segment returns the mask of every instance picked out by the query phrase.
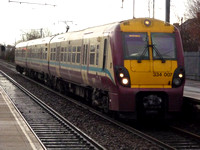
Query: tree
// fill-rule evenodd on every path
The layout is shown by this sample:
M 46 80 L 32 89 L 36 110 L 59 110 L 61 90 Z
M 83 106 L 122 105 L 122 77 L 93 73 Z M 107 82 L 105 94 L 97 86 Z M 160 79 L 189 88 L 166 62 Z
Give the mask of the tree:
M 31 40 L 41 38 L 40 32 L 37 30 L 31 30 L 31 31 L 24 34 L 23 34 L 22 38 L 24 38 L 21 40 L 25 41 L 27 41 Z
M 188 9 L 186 13 L 186 16 L 189 18 L 197 18 L 200 12 L 200 0 L 187 0 L 187 9 Z
M 188 10 L 186 11 L 185 16 L 187 16 L 187 18 L 191 18 L 187 20 L 182 24 L 181 25 L 180 30 L 181 28 L 181 32 L 183 43 L 184 51 L 198 51 L 200 48 L 200 14 L 200 0 L 188 0 L 187 3 L 187 8 Z
M 29 32 L 24 32 L 24 34 L 22 36 L 22 40 L 20 41 L 27 41 L 40 38 L 51 36 L 51 32 L 46 28 L 47 29 L 40 28 L 42 29 L 33 29 Z

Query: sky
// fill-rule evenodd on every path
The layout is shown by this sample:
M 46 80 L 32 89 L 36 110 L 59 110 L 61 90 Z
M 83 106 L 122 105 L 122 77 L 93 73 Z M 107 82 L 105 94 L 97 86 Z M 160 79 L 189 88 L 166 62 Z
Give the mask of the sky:
M 101 25 L 113 22 L 120 21 L 133 18 L 133 0 L 123 0 L 123 4 L 121 0 L 10 0 L 15 2 L 9 2 L 9 0 L 0 0 L 0 5 L 0 44 L 10 45 L 14 45 L 16 41 L 21 40 L 24 33 L 28 32 L 32 29 L 48 29 L 53 34 L 65 32 L 66 28 L 66 22 L 70 27 L 70 31 L 79 30 L 90 27 L 95 26 Z M 171 14 L 170 21 L 171 23 L 180 22 L 180 18 L 184 16 L 185 6 L 186 0 L 171 0 Z M 152 4 L 149 13 L 148 0 L 135 0 L 135 9 L 134 13 L 136 18 L 143 17 L 152 17 Z M 155 18 L 165 21 L 165 0 L 155 0 Z M 18 2 L 24 2 L 56 5 L 55 7 L 50 5 L 38 5 L 21 3 L 15 3 Z

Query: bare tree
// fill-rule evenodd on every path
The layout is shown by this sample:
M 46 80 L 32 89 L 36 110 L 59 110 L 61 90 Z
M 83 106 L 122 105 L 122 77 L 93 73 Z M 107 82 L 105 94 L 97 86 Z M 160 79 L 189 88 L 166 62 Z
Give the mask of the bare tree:
M 52 35 L 52 33 L 49 29 L 45 28 L 41 31 L 43 31 L 43 37 L 48 37 Z
M 35 39 L 41 38 L 41 34 L 40 31 L 36 30 L 31 30 L 31 31 L 26 33 L 24 39 L 25 37 L 24 41 L 27 41 Z
M 27 41 L 40 38 L 47 37 L 52 35 L 50 31 L 46 28 L 45 29 L 41 28 L 42 29 L 32 29 L 32 30 L 28 32 L 24 32 L 23 37 L 22 35 L 22 40 L 19 41 Z
M 186 16 L 189 18 L 197 18 L 198 17 L 198 13 L 200 13 L 200 0 L 187 0 L 187 9 L 188 9 L 186 13 Z
M 184 49 L 186 51 L 196 51 L 200 50 L 200 16 L 200 0 L 188 0 L 187 3 L 187 11 L 185 12 L 185 16 L 187 16 L 187 18 L 191 18 L 182 23 L 181 27 L 181 31 L 183 43 Z

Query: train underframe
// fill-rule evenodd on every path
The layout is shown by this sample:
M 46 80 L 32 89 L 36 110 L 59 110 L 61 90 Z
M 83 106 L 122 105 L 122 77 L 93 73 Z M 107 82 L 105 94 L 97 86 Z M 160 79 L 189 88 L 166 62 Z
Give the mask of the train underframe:
M 85 100 L 85 102 L 93 106 L 102 110 L 103 112 L 108 113 L 109 111 L 109 99 L 108 92 L 97 88 L 95 88 L 88 86 L 81 86 L 76 83 L 71 82 L 66 80 L 61 79 L 63 78 L 58 78 L 54 76 L 52 76 L 47 73 L 40 73 L 31 69 L 25 68 L 18 66 L 16 66 L 16 70 L 20 73 L 25 73 L 25 75 L 33 79 L 38 81 L 59 92 L 66 95 L 72 94 L 81 98 Z

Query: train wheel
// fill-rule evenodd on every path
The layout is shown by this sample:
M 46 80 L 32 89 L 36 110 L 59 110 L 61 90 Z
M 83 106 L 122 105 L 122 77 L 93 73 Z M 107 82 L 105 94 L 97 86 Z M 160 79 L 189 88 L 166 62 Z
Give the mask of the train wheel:
M 23 70 L 20 69 L 19 72 L 21 74 L 23 74 Z
M 102 106 L 103 110 L 105 113 L 109 113 L 109 100 L 108 96 L 103 96 L 102 99 Z
M 16 70 L 21 74 L 25 71 L 24 70 L 22 67 L 18 66 L 16 66 Z
M 53 89 L 53 85 L 52 80 L 48 74 L 46 74 L 43 80 L 45 81 L 43 81 L 46 86 L 48 86 L 48 87 Z
M 64 93 L 64 86 L 62 80 L 57 80 L 56 87 L 56 89 L 59 91 L 57 92 Z

